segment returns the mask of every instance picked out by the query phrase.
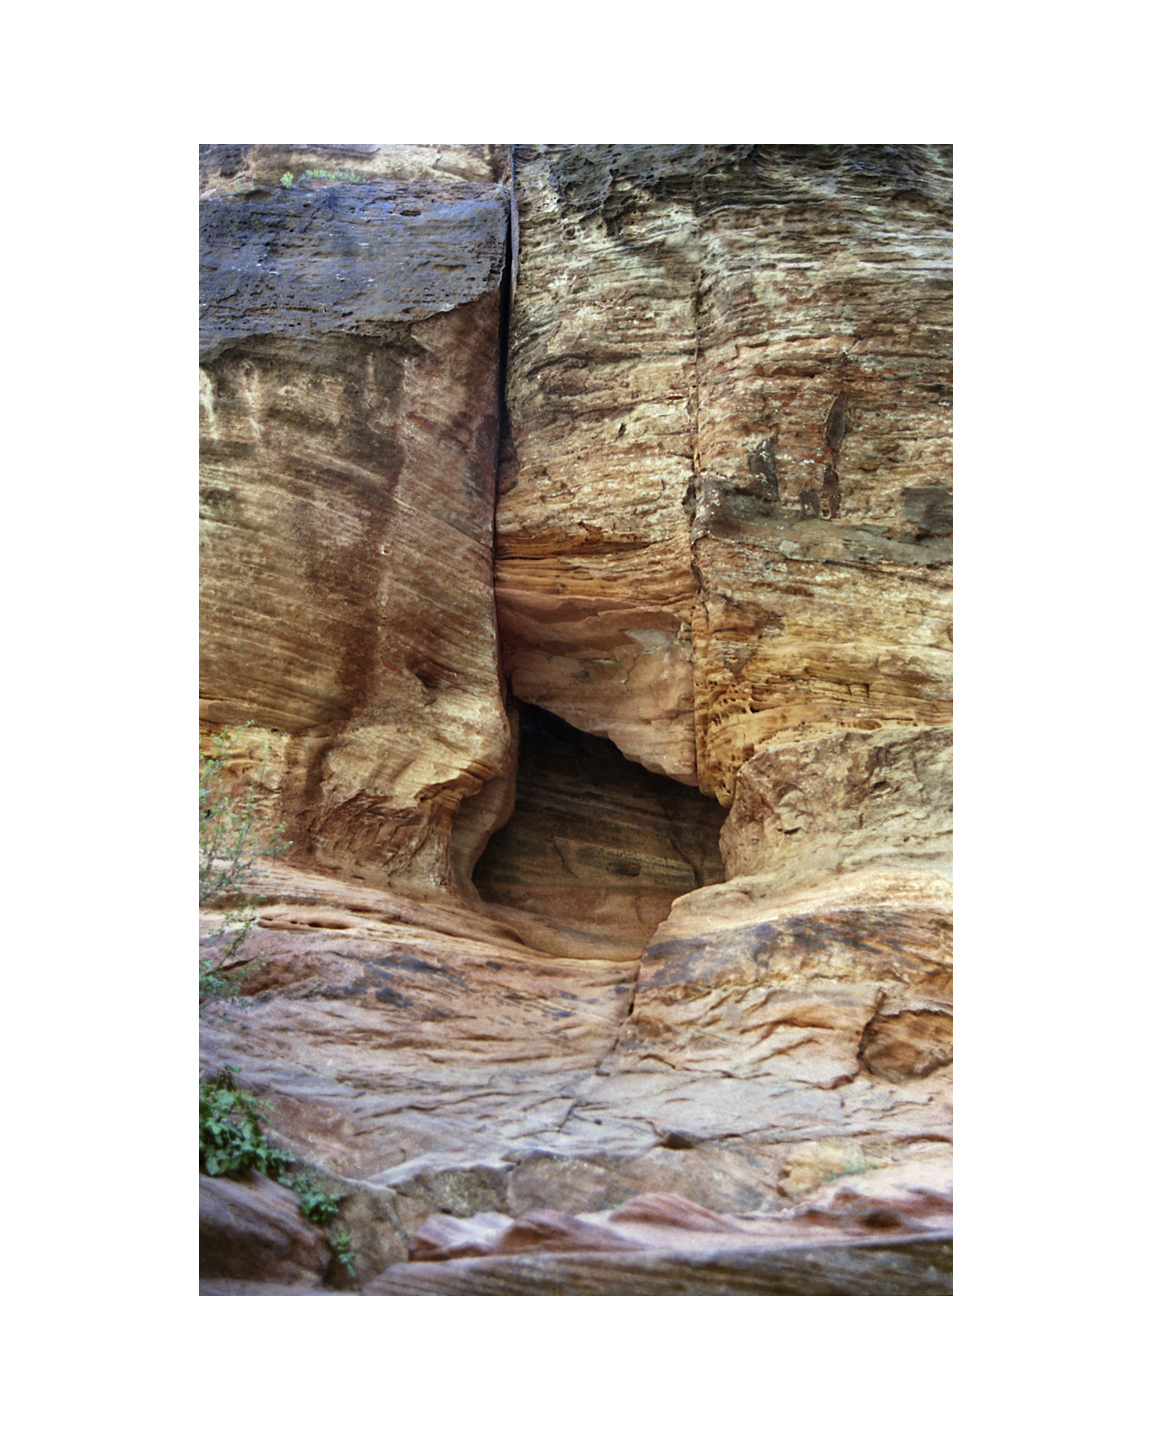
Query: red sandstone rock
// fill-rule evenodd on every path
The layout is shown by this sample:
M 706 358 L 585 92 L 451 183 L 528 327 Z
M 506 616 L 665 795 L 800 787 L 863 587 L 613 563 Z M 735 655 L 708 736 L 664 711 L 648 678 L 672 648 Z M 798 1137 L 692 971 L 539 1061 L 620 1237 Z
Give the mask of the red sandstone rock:
M 674 1194 L 655 1193 L 642 1195 L 626 1202 L 610 1215 L 611 1223 L 618 1226 L 631 1224 L 667 1226 L 675 1229 L 734 1232 L 742 1228 L 727 1217 L 716 1213 Z
M 275 1138 L 350 1185 L 366 1293 L 949 1293 L 950 1007 L 950 154 L 945 147 L 517 147 L 514 190 L 521 246 L 506 373 L 510 427 L 500 465 L 493 589 L 491 511 L 496 482 L 500 301 L 511 168 L 501 147 L 210 147 L 202 165 L 207 267 L 202 375 L 204 729 L 253 722 L 234 752 L 232 781 L 257 793 L 267 827 L 285 822 L 293 850 L 263 874 L 247 1011 L 204 1008 L 204 1059 L 234 1065 L 272 1105 Z M 565 750 L 529 729 L 517 755 L 500 669 L 515 692 L 597 737 Z M 221 1258 L 219 1285 L 279 1285 Z M 608 742 L 652 772 L 655 789 L 630 776 Z M 307 1294 L 317 1272 L 303 1264 L 286 1283 Z M 608 1237 L 632 1247 L 627 1255 L 596 1254 Z
M 506 262 L 507 193 L 499 183 L 441 179 L 338 182 L 303 179 L 295 186 L 209 194 L 202 202 L 201 372 L 202 578 L 202 723 L 208 732 L 249 722 L 235 756 L 234 779 L 258 786 L 268 827 L 282 822 L 298 863 L 416 893 L 450 888 L 502 811 L 499 795 L 473 809 L 461 841 L 467 854 L 456 864 L 451 827 L 459 806 L 509 769 L 510 740 L 499 680 L 491 571 L 491 532 L 498 427 L 500 288 Z M 245 175 L 283 159 L 247 153 Z
M 802 724 L 827 730 L 947 723 L 950 692 L 950 151 L 945 147 L 517 147 L 516 182 L 520 243 L 508 381 L 513 443 L 501 465 L 497 576 L 505 665 L 517 694 L 616 741 L 626 753 L 730 801 L 738 768 L 773 738 Z M 641 668 L 626 607 L 650 610 Z M 695 710 L 694 765 L 685 743 L 688 710 Z
M 570 1256 L 533 1253 L 511 1257 L 483 1257 L 436 1264 L 394 1265 L 365 1288 L 364 1295 L 952 1295 L 952 1251 L 949 1237 L 930 1235 L 843 1243 L 814 1243 L 806 1246 L 730 1248 L 686 1252 L 653 1250 L 625 1255 L 582 1253 Z
M 300 1217 L 296 1195 L 265 1177 L 255 1173 L 243 1179 L 200 1175 L 200 1270 L 202 1276 L 239 1278 L 289 1285 L 320 1283 L 328 1270 L 331 1258 L 324 1236 Z

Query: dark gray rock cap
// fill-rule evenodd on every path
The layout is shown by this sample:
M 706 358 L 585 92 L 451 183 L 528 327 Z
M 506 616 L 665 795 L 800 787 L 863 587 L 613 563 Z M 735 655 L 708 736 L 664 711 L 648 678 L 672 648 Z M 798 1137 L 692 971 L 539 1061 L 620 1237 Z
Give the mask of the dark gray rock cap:
M 200 360 L 209 363 L 230 347 L 252 337 L 308 338 L 326 333 L 386 339 L 397 324 L 407 325 L 475 300 L 499 288 L 505 264 L 509 199 L 502 185 L 414 183 L 373 183 L 258 189 L 242 195 L 208 197 L 201 200 Z

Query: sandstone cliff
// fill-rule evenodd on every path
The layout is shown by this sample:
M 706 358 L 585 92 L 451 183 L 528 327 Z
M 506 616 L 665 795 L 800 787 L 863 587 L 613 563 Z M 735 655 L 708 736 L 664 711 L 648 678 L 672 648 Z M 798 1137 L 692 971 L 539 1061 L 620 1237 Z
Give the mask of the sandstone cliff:
M 282 824 L 292 849 L 264 871 L 243 1012 L 213 1001 L 202 1014 L 203 1064 L 233 1063 L 274 1108 L 276 1135 L 338 1186 L 367 1293 L 947 1293 L 951 1071 L 950 148 L 941 146 L 218 147 L 201 151 L 202 727 L 207 737 L 249 721 L 231 756 L 233 785 L 256 796 L 267 832 Z M 210 1293 L 250 1293 L 254 1270 L 216 1258 Z M 265 1284 L 319 1283 L 316 1257 L 267 1270 Z
M 202 202 L 201 362 L 203 718 L 213 728 L 251 721 L 245 765 L 266 754 L 260 777 L 299 862 L 419 892 L 450 884 L 452 823 L 461 803 L 509 767 L 509 733 L 499 680 L 491 569 L 492 513 L 498 433 L 500 291 L 507 260 L 508 194 L 490 165 L 483 181 L 439 173 L 378 182 L 369 167 L 354 183 L 328 179 L 341 155 L 264 152 L 262 147 L 222 190 L 208 158 L 209 189 Z M 292 176 L 291 163 L 304 175 L 290 186 L 268 175 Z

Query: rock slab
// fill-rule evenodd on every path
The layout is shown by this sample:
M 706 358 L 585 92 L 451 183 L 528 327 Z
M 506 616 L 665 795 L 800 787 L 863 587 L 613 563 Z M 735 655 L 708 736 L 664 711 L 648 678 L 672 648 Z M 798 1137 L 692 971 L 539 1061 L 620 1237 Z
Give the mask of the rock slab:
M 501 288 L 507 264 L 508 193 L 502 184 L 446 177 L 388 181 L 323 178 L 332 158 L 321 153 L 315 180 L 227 192 L 209 183 L 201 203 L 201 718 L 206 739 L 246 723 L 250 728 L 235 745 L 227 777 L 259 794 L 264 834 L 281 826 L 300 864 L 421 894 L 465 885 L 475 855 L 505 807 L 511 751 L 498 664 L 491 567 L 499 402 Z M 470 815 L 457 841 L 452 833 L 463 802 Z

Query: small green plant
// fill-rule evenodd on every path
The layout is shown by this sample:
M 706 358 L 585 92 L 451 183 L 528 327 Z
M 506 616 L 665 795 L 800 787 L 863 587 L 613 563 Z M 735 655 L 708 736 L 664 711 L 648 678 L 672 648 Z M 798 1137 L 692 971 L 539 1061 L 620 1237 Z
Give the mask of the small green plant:
M 343 1266 L 350 1276 L 355 1280 L 355 1273 L 351 1237 L 345 1232 L 328 1233 L 328 1239 L 337 1259 Z
M 339 1208 L 339 1198 L 321 1189 L 309 1175 L 301 1170 L 282 1179 L 282 1183 L 296 1194 L 300 1213 L 305 1219 L 323 1230 L 333 1252 L 339 1262 L 354 1280 L 355 1274 L 350 1237 L 344 1232 L 334 1232 L 329 1228 L 337 1216 Z
M 263 1134 L 261 1122 L 269 1107 L 238 1086 L 238 1071 L 233 1067 L 227 1066 L 200 1082 L 199 1096 L 200 1118 L 200 1165 L 211 1175 L 242 1173 L 254 1169 L 274 1179 L 284 1167 L 295 1163 L 294 1156 L 271 1145 Z
M 237 981 L 229 975 L 222 973 L 208 957 L 201 955 L 199 962 L 199 998 L 201 1006 L 208 999 L 220 999 L 229 1001 L 243 1008 L 248 1006 L 251 1002 L 242 996 Z
M 283 173 L 280 179 L 280 184 L 286 188 L 291 188 L 294 182 L 294 177 L 291 171 Z
M 200 1081 L 200 1166 L 211 1175 L 243 1174 L 255 1170 L 288 1186 L 297 1196 L 301 1216 L 324 1231 L 335 1256 L 355 1280 L 350 1238 L 345 1233 L 331 1234 L 327 1229 L 338 1213 L 339 1199 L 325 1192 L 303 1171 L 283 1174 L 301 1163 L 296 1156 L 271 1144 L 261 1127 L 270 1107 L 239 1086 L 239 1070 L 229 1065 Z M 238 801 L 224 792 L 222 777 L 237 738 L 226 731 L 218 737 L 214 751 L 201 760 L 199 802 L 199 895 L 201 905 L 236 895 L 255 872 L 260 858 L 275 858 L 288 848 L 279 826 L 268 843 L 261 843 L 256 836 L 258 814 L 250 792 Z M 239 993 L 235 980 L 223 970 L 245 964 L 241 953 L 256 919 L 258 901 L 247 901 L 227 911 L 220 926 L 206 938 L 210 942 L 227 935 L 221 959 L 215 964 L 200 956 L 200 1004 L 213 997 L 235 1000 Z
M 313 1224 L 324 1227 L 334 1220 L 338 1212 L 338 1199 L 321 1190 L 305 1173 L 298 1173 L 286 1178 L 284 1182 L 298 1197 L 300 1213 Z
M 276 858 L 290 847 L 282 838 L 283 826 L 277 827 L 270 842 L 262 843 L 257 837 L 258 812 L 251 792 L 236 800 L 223 789 L 223 774 L 238 737 L 228 730 L 218 735 L 214 752 L 201 759 L 199 783 L 199 901 L 201 906 L 227 896 L 237 895 L 253 876 L 261 858 Z M 251 900 L 234 906 L 223 915 L 221 925 L 204 938 L 210 944 L 227 937 L 215 962 L 201 954 L 199 966 L 199 1004 L 215 997 L 236 1001 L 240 991 L 235 981 L 227 972 L 245 964 L 242 953 L 257 918 L 257 901 Z
M 239 1086 L 239 1072 L 235 1067 L 225 1066 L 200 1082 L 200 1166 L 211 1175 L 243 1174 L 255 1170 L 284 1185 L 296 1194 L 300 1216 L 323 1231 L 338 1262 L 355 1278 L 351 1239 L 346 1232 L 332 1232 L 328 1228 L 338 1215 L 339 1199 L 323 1190 L 301 1169 L 288 1174 L 282 1173 L 300 1164 L 297 1157 L 270 1144 L 261 1127 L 270 1107 Z

